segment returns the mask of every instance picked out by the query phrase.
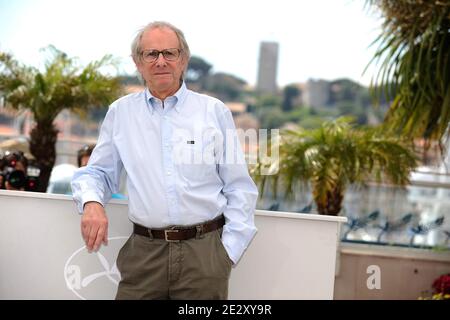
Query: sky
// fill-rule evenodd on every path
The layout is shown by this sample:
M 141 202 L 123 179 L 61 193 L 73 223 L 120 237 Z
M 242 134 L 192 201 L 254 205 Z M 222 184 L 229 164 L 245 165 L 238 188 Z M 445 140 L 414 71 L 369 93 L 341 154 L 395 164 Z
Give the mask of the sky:
M 183 30 L 193 55 L 198 56 L 213 65 L 212 71 L 230 73 L 244 80 L 252 86 L 256 83 L 260 41 L 274 41 L 279 43 L 279 56 L 277 82 L 279 86 L 315 79 L 328 79 L 349 78 L 368 86 L 376 69 L 371 66 L 363 76 L 363 71 L 374 55 L 376 47 L 370 45 L 380 33 L 381 20 L 365 6 L 365 0 L 226 0 L 221 1 L 207 0 L 128 0 L 124 1 L 112 0 L 0 0 L 0 51 L 10 52 L 21 62 L 39 67 L 45 57 L 40 49 L 52 44 L 72 57 L 78 57 L 83 64 L 110 54 L 120 59 L 119 72 L 132 74 L 136 70 L 130 56 L 130 44 L 137 30 L 151 21 L 160 20 L 168 21 Z

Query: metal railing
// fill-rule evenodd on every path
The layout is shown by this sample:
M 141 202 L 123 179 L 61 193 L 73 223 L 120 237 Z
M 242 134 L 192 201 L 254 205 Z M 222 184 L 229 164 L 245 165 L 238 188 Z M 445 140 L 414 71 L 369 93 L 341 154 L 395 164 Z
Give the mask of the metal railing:
M 341 237 L 342 241 L 359 243 L 420 248 L 450 250 L 450 183 L 433 180 L 433 176 L 429 176 L 430 181 L 424 180 L 413 180 L 409 186 L 402 188 L 392 185 L 369 183 L 363 187 L 352 186 L 346 191 L 342 210 L 340 215 L 347 217 L 348 222 L 342 226 Z M 258 200 L 257 208 L 276 211 L 289 211 L 303 213 L 317 213 L 315 204 L 312 198 L 310 189 L 298 190 L 293 200 L 286 200 L 283 196 L 273 199 L 268 189 L 264 192 L 265 196 Z

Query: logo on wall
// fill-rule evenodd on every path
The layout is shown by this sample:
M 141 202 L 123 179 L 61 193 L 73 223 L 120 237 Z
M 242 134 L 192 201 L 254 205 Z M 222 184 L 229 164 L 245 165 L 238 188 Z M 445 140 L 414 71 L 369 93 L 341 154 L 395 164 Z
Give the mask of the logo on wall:
M 67 288 L 75 294 L 79 298 L 83 300 L 96 299 L 114 299 L 120 278 L 120 273 L 117 268 L 116 261 L 117 255 L 120 249 L 128 238 L 123 236 L 108 238 L 108 246 L 102 245 L 98 252 L 89 253 L 85 245 L 77 250 L 67 259 L 64 268 L 64 276 Z M 104 296 L 99 296 L 100 293 Z

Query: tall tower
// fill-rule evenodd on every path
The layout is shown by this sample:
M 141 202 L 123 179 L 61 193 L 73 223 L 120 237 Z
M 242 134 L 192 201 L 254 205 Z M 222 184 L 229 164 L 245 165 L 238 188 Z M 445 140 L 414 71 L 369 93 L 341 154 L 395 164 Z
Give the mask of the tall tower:
M 275 94 L 277 91 L 277 87 L 276 78 L 277 74 L 278 54 L 279 47 L 278 43 L 274 42 L 261 42 L 260 49 L 258 70 L 257 89 L 259 92 L 266 93 Z

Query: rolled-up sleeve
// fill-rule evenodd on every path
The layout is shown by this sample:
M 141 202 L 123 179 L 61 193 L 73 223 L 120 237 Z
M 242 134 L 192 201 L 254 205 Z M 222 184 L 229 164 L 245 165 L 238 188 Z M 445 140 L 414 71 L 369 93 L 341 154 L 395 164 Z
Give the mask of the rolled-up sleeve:
M 113 142 L 113 138 L 115 119 L 115 107 L 113 104 L 109 109 L 102 124 L 98 140 L 87 165 L 87 166 L 78 169 L 75 173 L 72 179 L 71 184 L 73 194 L 73 198 L 76 203 L 79 214 L 83 212 L 84 203 L 91 201 L 95 201 L 100 203 L 104 206 L 111 199 L 112 193 L 118 193 L 120 177 L 123 166 L 118 153 Z
M 254 214 L 258 193 L 258 189 L 249 174 L 247 166 L 237 134 L 234 122 L 230 110 L 227 108 L 220 118 L 220 124 L 223 137 L 223 151 L 221 154 L 221 160 L 219 164 L 219 174 L 224 184 L 223 189 L 223 193 L 227 199 L 227 203 L 224 213 L 226 223 L 223 229 L 222 242 L 231 260 L 237 264 L 253 238 L 257 231 L 254 222 Z

